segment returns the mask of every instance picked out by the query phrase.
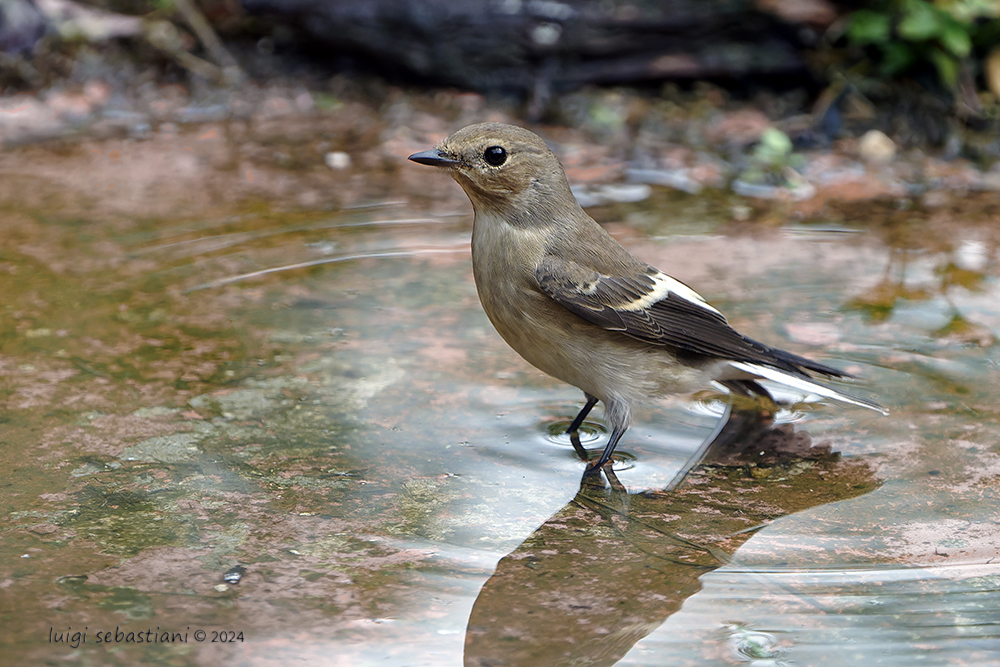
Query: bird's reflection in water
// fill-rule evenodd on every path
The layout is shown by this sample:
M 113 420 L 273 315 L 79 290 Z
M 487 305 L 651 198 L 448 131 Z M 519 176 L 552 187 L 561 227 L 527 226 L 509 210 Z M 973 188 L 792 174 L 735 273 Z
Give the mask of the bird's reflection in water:
M 878 486 L 870 468 L 864 462 L 845 462 L 827 445 L 812 447 L 808 434 L 786 425 L 773 427 L 755 411 L 736 411 L 702 460 L 673 490 L 627 494 L 612 474 L 584 476 L 577 496 L 502 560 L 475 601 L 466 632 L 465 667 L 511 667 L 616 664 L 638 641 L 659 626 L 700 588 L 699 577 L 729 562 L 732 554 L 760 527 L 779 517 L 818 505 L 861 495 Z

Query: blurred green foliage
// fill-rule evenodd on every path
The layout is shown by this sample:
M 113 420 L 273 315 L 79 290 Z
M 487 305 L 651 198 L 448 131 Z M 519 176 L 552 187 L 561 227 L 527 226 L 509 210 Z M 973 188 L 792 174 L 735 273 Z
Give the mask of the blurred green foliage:
M 1000 36 L 1000 0 L 940 0 L 932 3 L 925 0 L 888 0 L 881 3 L 881 8 L 857 10 L 850 15 L 847 31 L 848 40 L 855 45 L 877 47 L 880 54 L 879 66 L 882 76 L 890 78 L 900 74 L 921 62 L 929 62 L 934 66 L 942 84 L 953 90 L 957 87 L 961 63 L 971 55 L 976 47 L 988 48 L 997 44 Z
M 751 156 L 746 169 L 741 174 L 740 179 L 751 184 L 762 184 L 775 185 L 788 188 L 795 188 L 801 186 L 806 182 L 796 170 L 802 167 L 804 163 L 803 156 L 794 152 L 793 143 L 787 134 L 776 128 L 768 127 L 763 133 Z

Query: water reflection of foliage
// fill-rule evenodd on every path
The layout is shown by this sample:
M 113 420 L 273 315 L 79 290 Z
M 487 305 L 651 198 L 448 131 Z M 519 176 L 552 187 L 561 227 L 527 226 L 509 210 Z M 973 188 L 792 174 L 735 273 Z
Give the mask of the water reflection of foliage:
M 992 344 L 993 336 L 983 327 L 967 320 L 953 297 L 955 287 L 974 293 L 984 291 L 988 285 L 988 278 L 995 269 L 996 249 L 1000 243 L 991 228 L 975 228 L 972 232 L 966 227 L 959 228 L 951 221 L 952 215 L 933 215 L 926 210 L 897 202 L 868 202 L 863 213 L 855 209 L 857 205 L 841 204 L 836 208 L 847 218 L 871 220 L 873 229 L 889 247 L 888 259 L 882 280 L 845 304 L 845 309 L 862 313 L 871 322 L 887 322 L 902 302 L 924 302 L 940 297 L 947 304 L 949 319 L 947 323 L 931 333 L 936 337 L 947 337 L 984 346 Z M 913 275 L 928 263 L 929 257 L 935 282 L 916 285 Z M 955 212 L 954 218 L 962 217 L 960 212 Z

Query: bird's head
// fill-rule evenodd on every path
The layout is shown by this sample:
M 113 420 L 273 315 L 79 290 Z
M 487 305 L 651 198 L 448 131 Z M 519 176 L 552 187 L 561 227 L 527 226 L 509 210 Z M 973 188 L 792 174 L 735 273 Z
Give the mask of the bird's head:
M 509 216 L 515 211 L 531 211 L 540 215 L 552 206 L 569 204 L 575 208 L 577 203 L 572 195 L 564 172 L 556 157 L 540 137 L 520 127 L 498 123 L 482 123 L 465 127 L 444 140 L 435 148 L 410 155 L 408 159 L 415 162 L 447 169 L 467 193 L 477 210 L 492 210 Z

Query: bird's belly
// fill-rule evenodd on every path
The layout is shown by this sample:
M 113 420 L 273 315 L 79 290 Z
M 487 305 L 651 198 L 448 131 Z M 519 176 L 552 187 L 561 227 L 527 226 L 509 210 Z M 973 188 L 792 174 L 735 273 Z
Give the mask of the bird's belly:
M 712 376 L 703 365 L 682 362 L 668 349 L 636 341 L 618 332 L 608 331 L 590 324 L 539 292 L 523 291 L 517 299 L 492 299 L 481 296 L 487 314 L 502 338 L 528 362 L 543 372 L 574 386 L 606 403 L 612 401 L 635 404 L 651 398 L 677 393 L 686 393 L 706 387 Z M 508 307 L 515 302 L 519 307 Z

